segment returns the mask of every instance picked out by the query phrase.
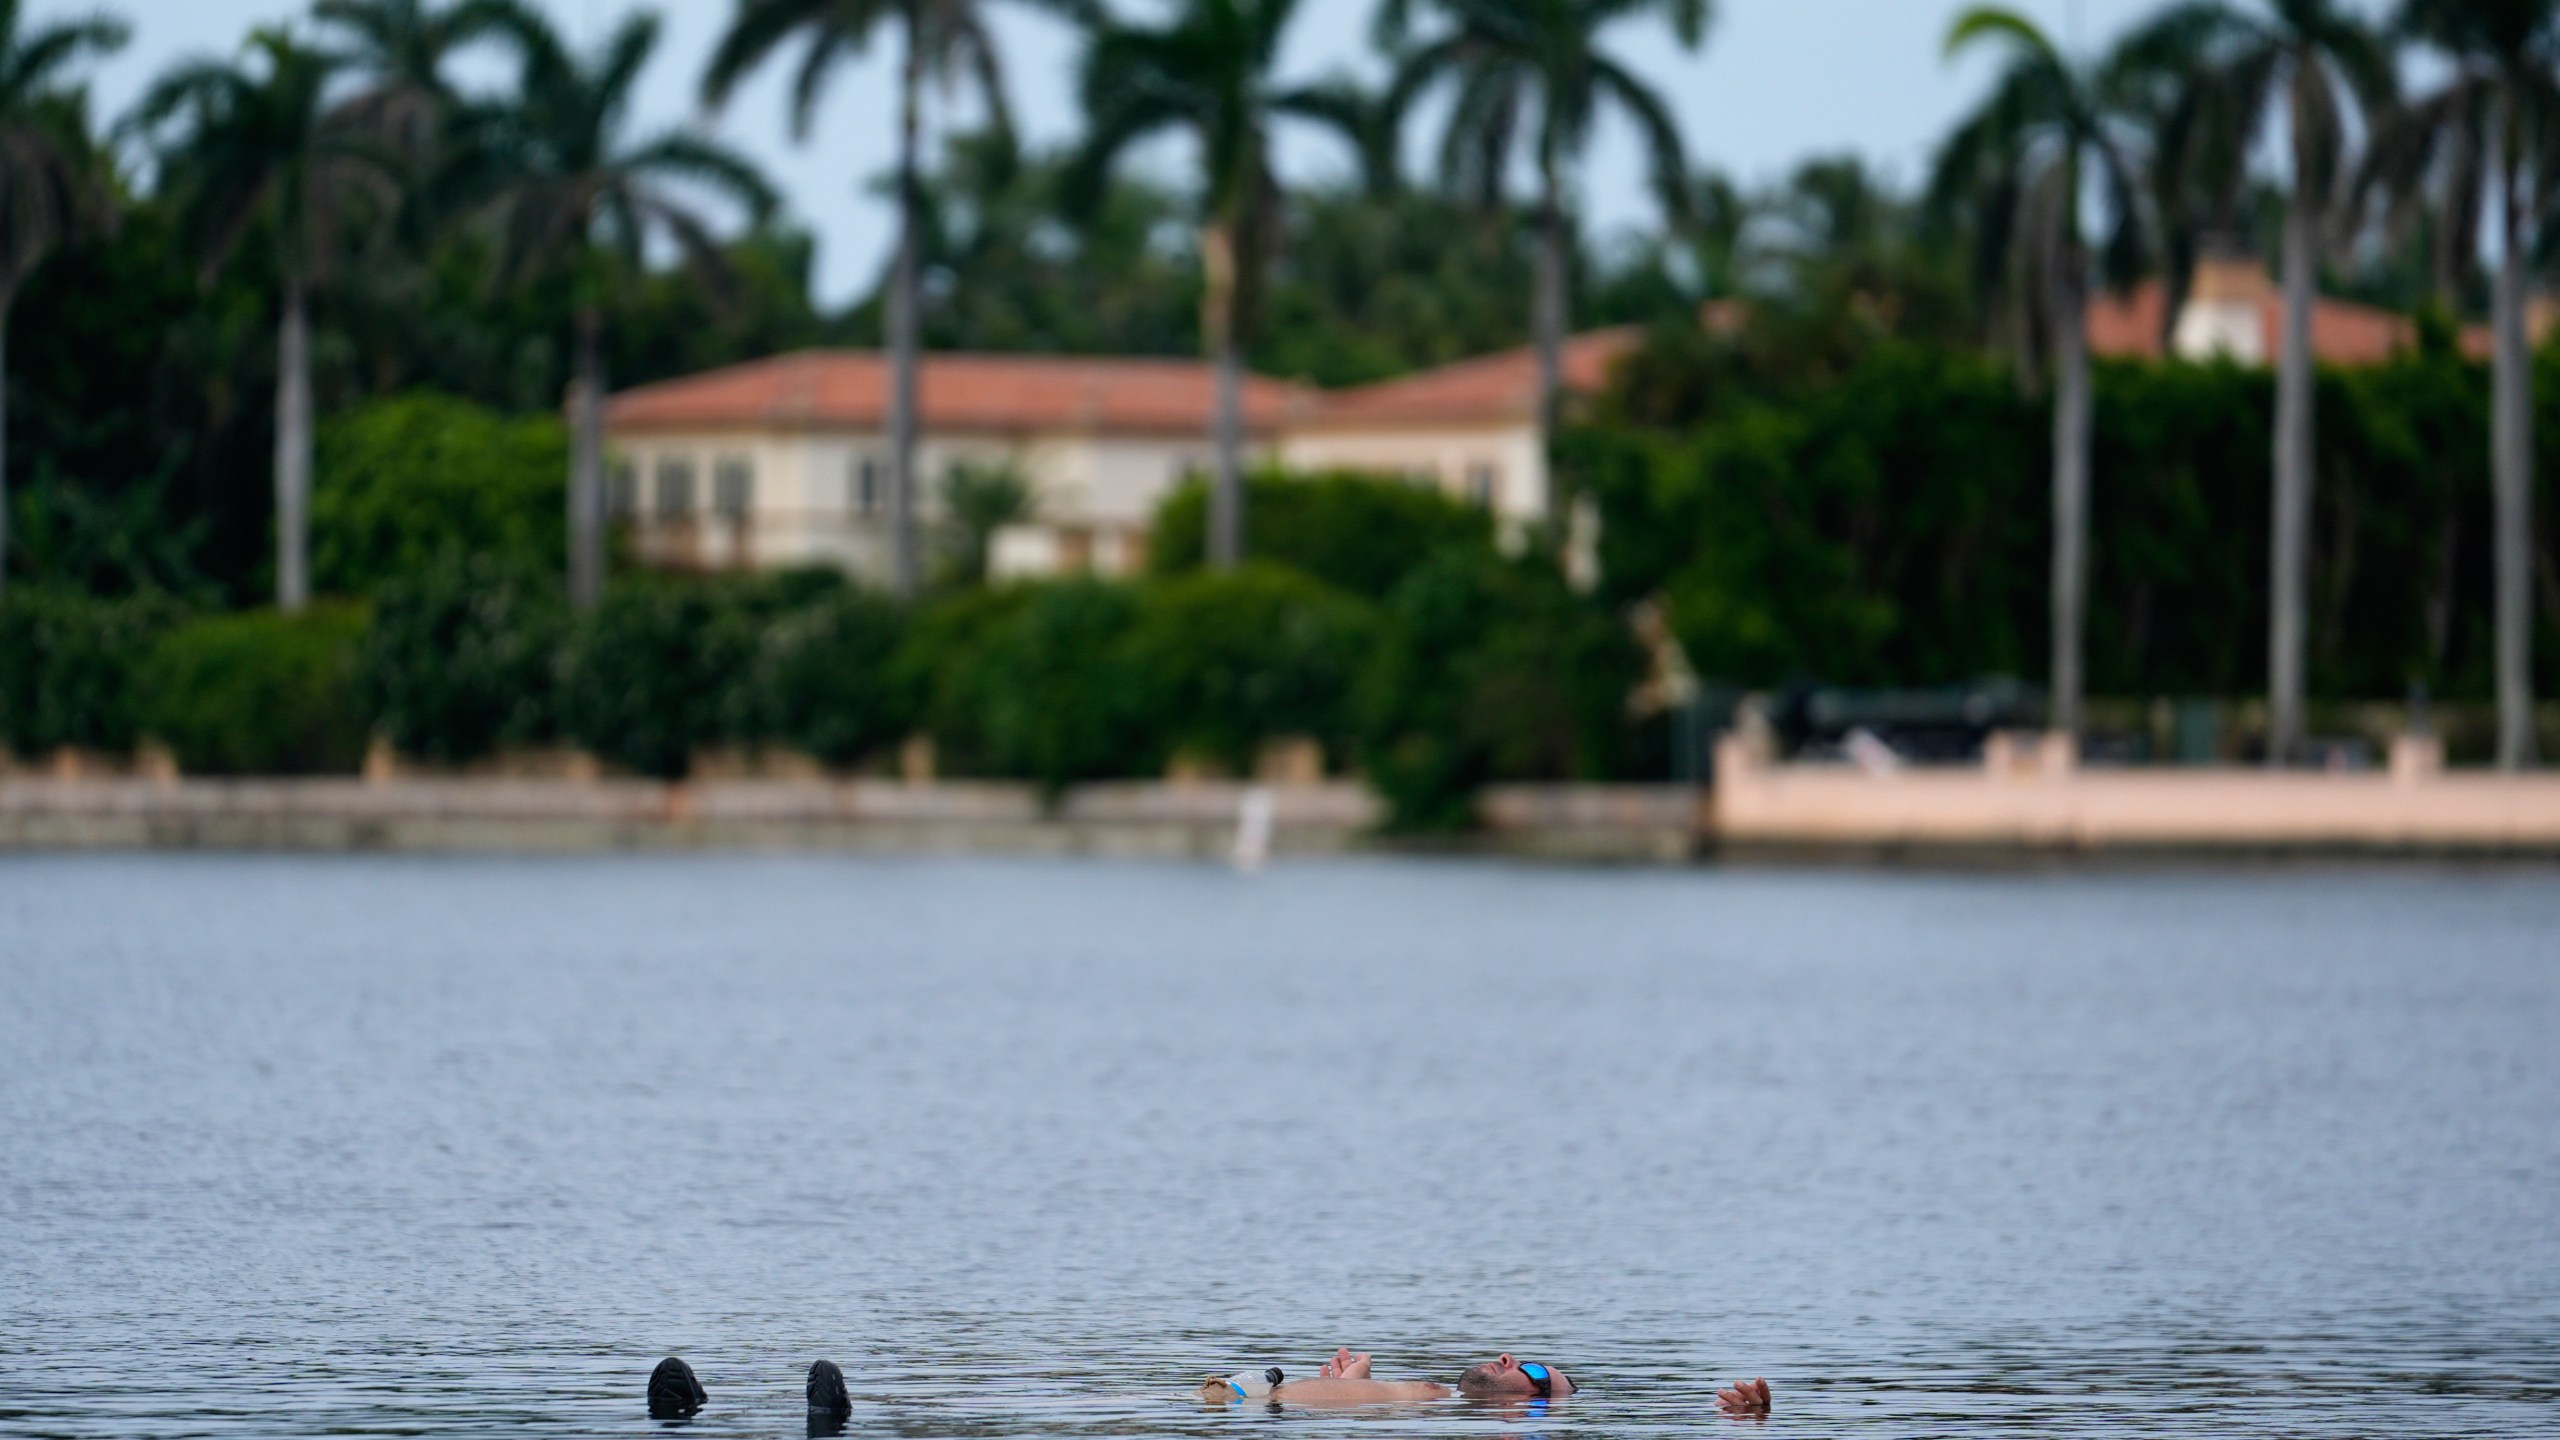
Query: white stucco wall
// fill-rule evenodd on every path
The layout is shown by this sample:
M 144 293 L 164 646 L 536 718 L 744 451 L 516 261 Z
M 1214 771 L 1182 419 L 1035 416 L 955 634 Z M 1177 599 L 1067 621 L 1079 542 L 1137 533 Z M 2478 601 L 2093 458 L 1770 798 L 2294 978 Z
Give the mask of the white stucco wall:
M 1544 451 L 1535 428 L 1523 423 L 1479 427 L 1313 430 L 1295 432 L 1286 437 L 1281 448 L 1283 463 L 1295 470 L 1349 469 L 1399 474 L 1428 483 L 1453 498 L 1476 503 L 1488 498 L 1477 493 L 1479 481 L 1490 480 L 1490 506 L 1507 527 L 1543 520 L 1547 509 L 1547 471 Z
M 636 552 L 651 563 L 711 569 L 826 564 L 873 581 L 886 580 L 890 562 L 887 441 L 876 431 L 707 432 L 610 436 L 611 475 L 628 474 L 637 487 L 636 506 L 615 518 L 630 527 Z M 1213 454 L 1207 438 L 1061 434 L 1033 436 L 946 434 L 920 438 L 917 470 L 919 520 L 929 527 L 944 519 L 943 480 L 955 464 L 1011 465 L 1031 483 L 1034 529 L 1047 532 L 1043 539 L 1015 538 L 1004 548 L 1015 574 L 1087 567 L 1127 574 L 1143 563 L 1143 537 L 1164 497 L 1188 475 L 1208 469 Z M 743 526 L 715 514 L 719 467 L 729 460 L 744 460 L 752 472 L 750 511 Z M 658 513 L 658 479 L 662 461 L 690 462 L 694 472 L 692 507 L 686 518 L 671 521 Z M 866 513 L 859 504 L 861 460 L 874 463 L 874 507 Z M 1255 463 L 1270 458 L 1267 445 L 1253 452 Z

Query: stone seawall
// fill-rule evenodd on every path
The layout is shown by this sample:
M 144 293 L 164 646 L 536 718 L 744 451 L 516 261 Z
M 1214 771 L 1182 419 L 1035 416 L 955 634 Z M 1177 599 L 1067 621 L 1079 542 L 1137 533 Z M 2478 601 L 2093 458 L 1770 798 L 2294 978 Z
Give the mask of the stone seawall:
M 1512 786 L 1485 793 L 1479 834 L 1416 842 L 1381 836 L 1378 800 L 1356 783 L 1269 787 L 1268 851 L 1284 855 L 1413 848 L 1579 861 L 1677 863 L 1703 855 L 2222 854 L 2263 853 L 2560 857 L 2560 773 L 2506 776 L 2404 763 L 2387 772 L 2335 774 L 2224 769 L 2083 770 L 2055 753 L 1999 747 L 1988 765 L 1865 773 L 1851 767 L 1773 764 L 1728 741 L 1713 791 L 1664 786 Z M 626 779 L 427 778 L 220 780 L 163 778 L 0 778 L 0 851 L 114 848 L 542 852 L 710 849 L 1225 858 L 1235 853 L 1252 787 L 1222 782 L 1097 784 L 1050 797 L 1029 786 L 951 782 L 705 779 L 679 785 Z
M 1233 854 L 1251 787 L 1227 783 L 1099 784 L 1047 797 L 1034 787 L 999 784 L 800 780 L 715 780 L 678 784 L 609 779 L 214 779 L 17 777 L 0 781 L 0 850 L 117 848 L 535 852 L 695 849 L 788 849 L 924 853 L 1064 854 L 1220 858 Z M 1463 847 L 1554 858 L 1671 861 L 1694 853 L 1700 812 L 1694 792 L 1668 788 L 1514 787 L 1487 795 L 1488 830 Z M 1382 846 L 1376 798 L 1355 783 L 1270 787 L 1269 847 L 1275 854 L 1335 853 Z
M 1719 847 L 1729 853 L 2262 853 L 2560 857 L 2560 774 L 2445 770 L 2440 745 L 2419 737 L 2394 744 L 2389 769 L 2350 773 L 2225 767 L 2116 769 L 2079 766 L 2065 737 L 2000 737 L 1979 767 L 1861 768 L 1773 763 L 1752 737 L 1735 735 L 1718 746 L 1712 827 Z

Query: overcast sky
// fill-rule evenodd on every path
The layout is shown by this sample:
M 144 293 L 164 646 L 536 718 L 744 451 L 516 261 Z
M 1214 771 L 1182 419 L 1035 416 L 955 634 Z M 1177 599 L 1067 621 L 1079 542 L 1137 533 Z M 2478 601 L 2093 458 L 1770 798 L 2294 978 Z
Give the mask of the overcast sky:
M 1755 182 L 1777 177 L 1806 156 L 1854 148 L 1912 180 L 1950 119 L 1981 91 L 1990 65 L 1979 55 L 1958 66 L 1941 62 L 1940 39 L 1960 0 L 1719 0 L 1717 21 L 1702 53 L 1684 55 L 1657 24 L 1633 22 L 1609 37 L 1613 48 L 1672 101 L 1694 160 Z M 819 242 L 819 293 L 831 305 L 868 286 L 890 237 L 890 212 L 864 185 L 893 160 L 891 56 L 877 52 L 838 76 L 809 146 L 794 145 L 784 122 L 779 66 L 737 97 L 714 128 L 763 162 Z M 99 72 L 95 90 L 104 114 L 118 114 L 158 70 L 183 54 L 232 52 L 254 24 L 282 22 L 304 11 L 290 0 L 30 0 L 31 15 L 51 19 L 105 6 L 124 15 L 135 27 L 135 43 Z M 1012 97 L 1027 132 L 1040 143 L 1074 135 L 1070 33 L 1001 0 L 988 0 L 999 20 Z M 640 123 L 652 127 L 693 122 L 700 66 L 731 7 L 730 0 L 669 0 L 665 37 L 645 81 Z M 1376 0 L 1303 0 L 1284 68 L 1309 79 L 1340 68 L 1374 76 L 1365 40 Z M 1603 132 L 1579 177 L 1594 221 L 1604 234 L 1648 220 L 1641 162 L 1630 136 L 1613 127 Z M 2094 48 L 2155 7 L 2159 0 L 2013 0 L 2056 32 Z M 1321 136 L 1290 135 L 1281 144 L 1282 168 L 1296 182 L 1349 174 L 1349 160 Z M 630 7 L 625 0 L 540 0 L 574 38 L 594 39 Z M 1179 151 L 1148 157 L 1169 176 L 1179 174 Z M 1131 13 L 1161 0 L 1114 0 Z

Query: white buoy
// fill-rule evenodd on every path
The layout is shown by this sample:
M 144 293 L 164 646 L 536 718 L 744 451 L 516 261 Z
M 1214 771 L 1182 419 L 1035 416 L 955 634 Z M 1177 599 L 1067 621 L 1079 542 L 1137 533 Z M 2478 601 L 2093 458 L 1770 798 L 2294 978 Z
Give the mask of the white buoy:
M 1250 873 L 1259 871 L 1268 861 L 1276 808 L 1275 796 L 1267 787 L 1255 786 L 1245 791 L 1240 802 L 1237 830 L 1232 855 L 1232 863 L 1239 872 Z

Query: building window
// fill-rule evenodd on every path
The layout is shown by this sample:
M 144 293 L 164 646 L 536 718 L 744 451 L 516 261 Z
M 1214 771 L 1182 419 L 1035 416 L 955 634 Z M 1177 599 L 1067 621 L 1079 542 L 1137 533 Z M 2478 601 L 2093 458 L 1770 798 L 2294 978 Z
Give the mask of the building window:
M 657 517 L 663 520 L 683 519 L 691 515 L 695 507 L 695 468 L 691 459 L 670 457 L 659 460 L 656 468 L 655 479 L 654 509 Z
M 608 475 L 605 500 L 608 517 L 628 520 L 637 514 L 639 506 L 639 477 L 637 464 L 627 458 L 615 461 Z
M 1488 510 L 1494 507 L 1497 491 L 1498 472 L 1493 465 L 1481 463 L 1469 466 L 1467 484 L 1468 496 L 1473 503 Z
M 869 517 L 879 513 L 882 504 L 884 484 L 883 469 L 877 455 L 858 454 L 851 463 L 850 485 L 852 508 L 857 515 Z
M 713 500 L 716 513 L 730 520 L 743 520 L 752 509 L 753 471 L 751 462 L 742 457 L 724 457 L 715 470 Z

